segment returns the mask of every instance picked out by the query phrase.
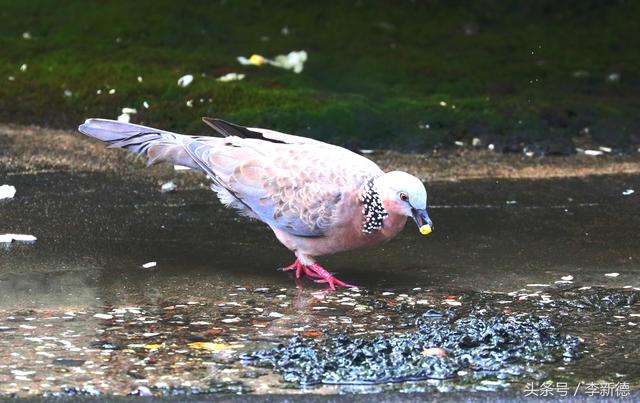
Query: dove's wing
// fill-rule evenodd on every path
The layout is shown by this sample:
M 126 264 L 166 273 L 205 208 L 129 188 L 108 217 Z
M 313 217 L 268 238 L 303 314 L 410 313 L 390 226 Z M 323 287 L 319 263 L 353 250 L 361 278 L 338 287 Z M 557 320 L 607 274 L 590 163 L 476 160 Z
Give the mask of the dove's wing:
M 223 202 L 288 233 L 300 236 L 323 236 L 331 226 L 340 225 L 343 218 L 340 210 L 341 202 L 347 197 L 356 193 L 364 181 L 382 173 L 379 167 L 370 160 L 344 149 L 319 142 L 323 147 L 312 143 L 302 144 L 272 143 L 250 138 L 227 137 L 224 146 L 212 146 L 196 141 L 186 146 L 192 157 L 208 169 L 208 174 L 214 179 L 215 188 Z
M 202 117 L 203 122 L 221 134 L 226 137 L 238 137 L 248 139 L 255 139 L 267 141 L 274 143 L 293 144 L 313 144 L 320 147 L 330 147 L 341 148 L 333 145 L 309 138 L 287 134 L 268 129 L 244 127 L 221 119 Z
M 342 202 L 356 193 L 364 181 L 383 173 L 375 163 L 346 149 L 315 140 L 262 129 L 247 128 L 219 120 L 211 119 L 205 121 L 226 137 L 187 136 L 133 124 L 100 119 L 89 119 L 79 128 L 81 132 L 106 142 L 113 147 L 119 147 L 149 158 L 148 163 L 168 162 L 189 166 L 203 171 L 213 180 L 213 187 L 222 202 L 239 210 L 244 214 L 261 220 L 290 234 L 301 236 L 323 236 L 331 226 L 339 226 L 353 218 L 341 214 Z

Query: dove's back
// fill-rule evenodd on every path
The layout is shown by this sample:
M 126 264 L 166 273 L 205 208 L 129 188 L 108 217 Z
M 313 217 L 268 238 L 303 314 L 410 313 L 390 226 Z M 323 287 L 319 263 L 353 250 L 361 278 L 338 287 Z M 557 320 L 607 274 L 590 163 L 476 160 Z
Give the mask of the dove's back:
M 124 148 L 139 155 L 148 157 L 149 164 L 167 162 L 188 166 L 205 172 L 213 181 L 212 187 L 222 202 L 248 216 L 262 220 L 273 227 L 295 236 L 316 237 L 325 235 L 330 228 L 342 225 L 350 218 L 344 216 L 343 209 L 347 201 L 352 205 L 353 199 L 364 182 L 383 173 L 376 164 L 364 157 L 343 148 L 315 140 L 264 129 L 243 127 L 219 120 L 208 119 L 204 121 L 226 137 L 188 136 L 138 125 L 102 119 L 90 119 L 78 128 L 82 133 L 108 143 L 112 147 Z

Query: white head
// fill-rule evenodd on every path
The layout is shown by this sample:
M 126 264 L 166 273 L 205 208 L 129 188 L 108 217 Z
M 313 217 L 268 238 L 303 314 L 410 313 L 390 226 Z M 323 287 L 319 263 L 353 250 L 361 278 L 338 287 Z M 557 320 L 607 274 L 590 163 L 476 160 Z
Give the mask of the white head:
M 432 223 L 426 211 L 427 205 L 427 191 L 421 180 L 416 177 L 405 172 L 397 171 L 391 171 L 375 179 L 374 184 L 382 199 L 386 212 L 408 216 L 413 218 L 416 222 L 421 233 L 426 235 L 432 231 Z

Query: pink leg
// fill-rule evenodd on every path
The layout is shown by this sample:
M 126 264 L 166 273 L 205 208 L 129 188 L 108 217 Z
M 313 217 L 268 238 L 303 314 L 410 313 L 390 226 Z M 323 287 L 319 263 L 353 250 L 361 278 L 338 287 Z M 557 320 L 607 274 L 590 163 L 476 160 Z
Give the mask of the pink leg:
M 296 261 L 292 264 L 282 269 L 283 272 L 290 271 L 295 269 L 296 271 L 296 278 L 299 279 L 301 278 L 303 273 L 308 276 L 315 278 L 320 278 L 320 276 L 314 272 L 310 270 L 307 266 L 303 265 L 297 258 Z
M 296 270 L 296 279 L 300 279 L 303 274 L 312 278 L 318 283 L 328 283 L 330 289 L 335 290 L 337 286 L 349 287 L 350 288 L 355 286 L 344 282 L 338 279 L 317 263 L 314 263 L 310 265 L 303 265 L 297 258 L 294 263 L 282 269 L 283 272 L 294 270 Z
M 318 283 L 328 283 L 331 290 L 336 290 L 335 285 L 351 288 L 356 286 L 344 282 L 338 279 L 317 263 L 313 263 L 312 265 L 308 266 L 309 270 L 317 274 L 312 277 L 320 278 L 314 281 Z

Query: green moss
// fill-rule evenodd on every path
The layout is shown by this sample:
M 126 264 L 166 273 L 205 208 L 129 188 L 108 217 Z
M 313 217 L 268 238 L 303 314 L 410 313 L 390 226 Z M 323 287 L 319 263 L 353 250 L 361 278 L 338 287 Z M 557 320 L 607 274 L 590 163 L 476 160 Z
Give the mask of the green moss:
M 32 0 L 23 2 L 0 0 L 0 46 L 3 50 L 0 71 L 0 120 L 72 128 L 85 118 L 95 116 L 115 118 L 124 106 L 138 108 L 134 121 L 181 131 L 204 132 L 199 116 L 210 115 L 302 134 L 353 146 L 383 146 L 412 149 L 473 137 L 546 139 L 575 136 L 582 127 L 596 127 L 598 141 L 622 144 L 638 136 L 640 40 L 628 18 L 639 13 L 640 3 L 617 1 L 556 2 L 545 0 L 529 4 L 484 0 L 463 5 L 446 2 L 339 1 L 335 2 L 259 1 L 239 0 L 214 2 L 126 1 L 94 2 Z M 310 55 L 302 75 L 271 67 L 246 67 L 238 65 L 236 56 L 258 53 L 269 56 L 304 48 Z M 243 82 L 219 83 L 214 78 L 231 71 L 246 73 L 247 77 Z M 177 79 L 188 72 L 197 78 L 186 89 L 176 86 Z M 606 76 L 619 72 L 620 82 L 608 82 Z M 22 39 L 23 32 L 30 32 L 32 40 Z M 24 73 L 19 68 L 23 62 L 29 66 Z M 152 106 L 148 110 L 141 106 L 145 100 Z

